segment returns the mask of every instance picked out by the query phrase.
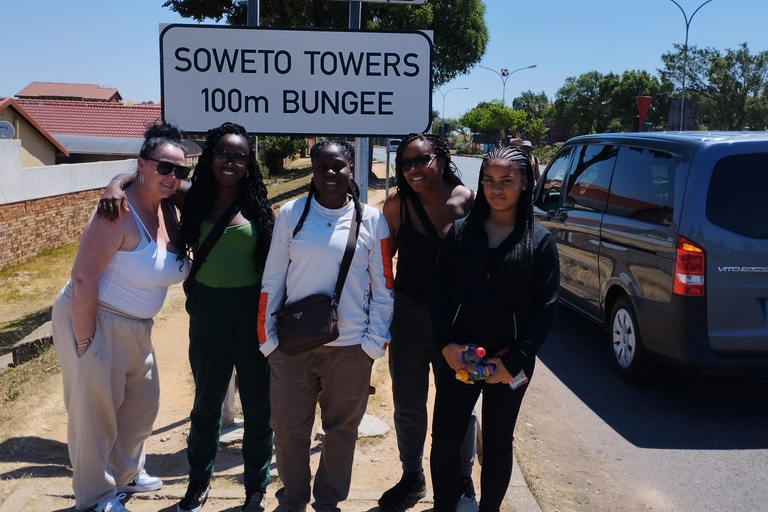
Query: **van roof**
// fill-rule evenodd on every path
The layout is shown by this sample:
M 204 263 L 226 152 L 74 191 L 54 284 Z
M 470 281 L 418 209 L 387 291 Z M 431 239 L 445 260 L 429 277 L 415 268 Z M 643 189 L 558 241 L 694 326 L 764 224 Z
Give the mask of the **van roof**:
M 703 142 L 717 143 L 721 142 L 728 143 L 743 141 L 757 142 L 762 141 L 768 141 L 768 132 L 762 131 L 724 132 L 717 131 L 707 132 L 692 131 L 694 132 L 646 132 L 593 134 L 578 136 L 568 140 L 569 144 L 588 142 L 601 142 L 605 143 L 627 141 L 649 141 L 675 143 L 697 146 Z

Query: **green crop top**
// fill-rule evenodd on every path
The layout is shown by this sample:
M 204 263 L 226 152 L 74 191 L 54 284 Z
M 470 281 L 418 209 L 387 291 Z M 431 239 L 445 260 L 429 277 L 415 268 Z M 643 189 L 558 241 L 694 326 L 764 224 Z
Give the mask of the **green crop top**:
M 257 271 L 254 263 L 257 231 L 254 221 L 244 224 L 227 227 L 212 249 L 196 276 L 196 280 L 207 286 L 219 288 L 234 288 L 254 285 L 261 281 L 261 273 Z M 214 224 L 207 222 L 201 222 L 199 244 L 201 244 L 213 228 Z

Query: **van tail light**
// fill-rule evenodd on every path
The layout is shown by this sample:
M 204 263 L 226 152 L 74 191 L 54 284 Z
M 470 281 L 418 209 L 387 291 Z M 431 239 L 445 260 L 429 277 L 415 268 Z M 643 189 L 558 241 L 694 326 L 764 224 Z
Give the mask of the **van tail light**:
M 675 270 L 673 292 L 678 295 L 687 296 L 705 296 L 705 254 L 702 248 L 683 237 L 678 236 L 677 241 L 675 264 Z

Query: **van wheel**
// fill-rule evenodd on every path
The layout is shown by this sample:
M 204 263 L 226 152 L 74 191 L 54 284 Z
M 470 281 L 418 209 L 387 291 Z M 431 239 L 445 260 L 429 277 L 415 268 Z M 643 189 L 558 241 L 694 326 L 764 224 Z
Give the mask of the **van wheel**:
M 630 382 L 637 382 L 641 377 L 644 368 L 645 356 L 636 315 L 628 297 L 619 297 L 615 303 L 612 312 L 610 326 L 610 337 L 613 360 L 621 377 Z

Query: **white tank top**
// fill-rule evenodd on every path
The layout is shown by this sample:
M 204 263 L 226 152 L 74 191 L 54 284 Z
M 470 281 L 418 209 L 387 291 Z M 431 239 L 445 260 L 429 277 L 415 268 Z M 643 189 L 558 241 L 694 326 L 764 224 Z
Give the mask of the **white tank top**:
M 187 256 L 181 261 L 177 260 L 177 255 L 159 247 L 153 239 L 132 206 L 130 210 L 142 236 L 140 244 L 133 251 L 117 251 L 98 280 L 99 291 L 98 300 L 114 307 L 132 316 L 140 318 L 151 318 L 157 314 L 162 307 L 169 286 L 181 282 L 187 275 L 189 268 Z

